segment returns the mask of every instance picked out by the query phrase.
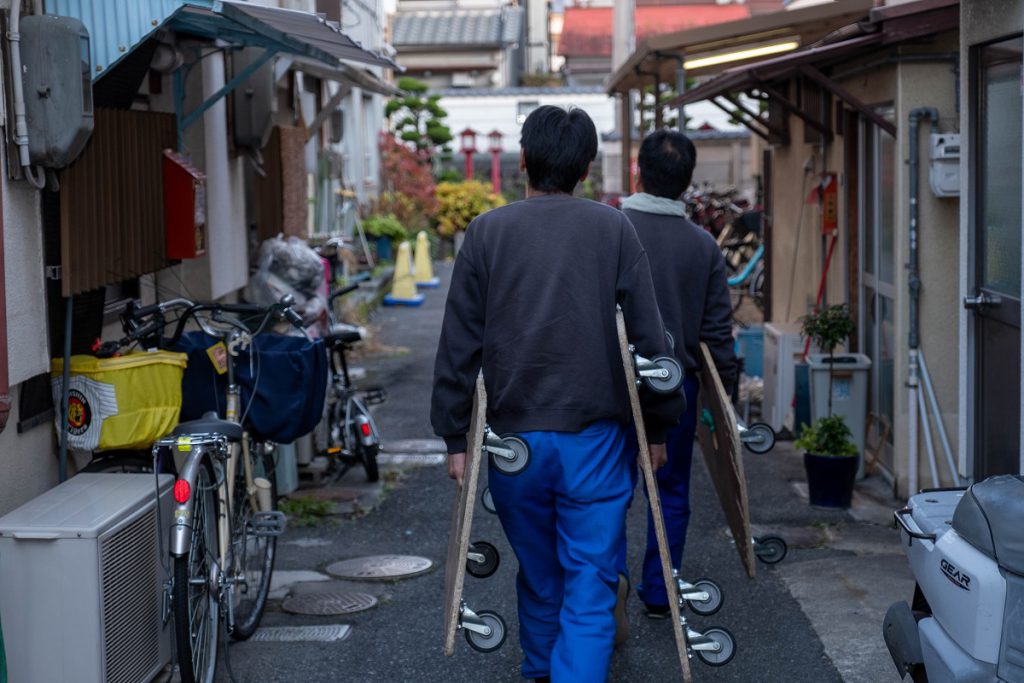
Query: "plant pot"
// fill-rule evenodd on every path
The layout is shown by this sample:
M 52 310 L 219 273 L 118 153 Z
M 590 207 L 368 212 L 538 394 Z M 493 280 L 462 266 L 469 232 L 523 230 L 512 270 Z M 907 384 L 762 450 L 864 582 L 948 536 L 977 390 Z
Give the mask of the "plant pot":
M 858 468 L 859 456 L 839 456 L 805 453 L 804 462 L 807 475 L 809 499 L 810 505 L 832 508 L 850 508 L 853 489 Z

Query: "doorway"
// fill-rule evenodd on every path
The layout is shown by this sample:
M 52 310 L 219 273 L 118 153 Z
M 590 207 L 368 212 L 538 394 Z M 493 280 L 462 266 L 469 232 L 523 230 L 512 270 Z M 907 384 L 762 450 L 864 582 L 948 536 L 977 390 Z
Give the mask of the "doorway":
M 973 272 L 964 306 L 968 308 L 974 333 L 973 374 L 974 383 L 973 474 L 975 482 L 996 474 L 1016 474 L 1021 472 L 1020 433 L 1020 383 L 1022 176 L 1022 108 L 1021 79 L 1024 40 L 1019 36 L 972 48 L 971 101 L 975 105 L 971 145 L 973 151 L 970 197 L 972 212 Z

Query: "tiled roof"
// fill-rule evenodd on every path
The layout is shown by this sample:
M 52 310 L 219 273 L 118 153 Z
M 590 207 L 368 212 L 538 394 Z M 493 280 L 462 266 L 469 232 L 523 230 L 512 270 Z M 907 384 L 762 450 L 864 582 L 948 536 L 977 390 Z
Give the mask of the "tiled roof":
M 509 6 L 499 9 L 469 9 L 422 11 L 403 11 L 396 14 L 394 19 L 392 44 L 400 51 L 403 47 L 454 46 L 505 46 L 519 42 L 522 31 L 522 7 Z
M 642 6 L 636 7 L 635 22 L 637 43 L 652 35 L 677 31 L 748 18 L 751 11 L 744 5 L 709 5 Z M 609 7 L 566 7 L 564 14 L 564 24 L 558 51 L 560 55 L 571 57 L 610 57 L 612 50 L 612 27 L 613 9 Z
M 480 97 L 513 96 L 566 95 L 605 94 L 604 86 L 597 86 L 571 86 L 549 87 L 517 87 L 495 88 L 455 88 L 439 89 L 431 92 L 431 94 L 438 94 L 444 97 Z

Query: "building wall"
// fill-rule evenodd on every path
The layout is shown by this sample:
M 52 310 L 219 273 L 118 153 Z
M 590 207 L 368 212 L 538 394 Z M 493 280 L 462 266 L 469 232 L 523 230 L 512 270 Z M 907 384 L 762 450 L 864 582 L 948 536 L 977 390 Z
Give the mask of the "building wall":
M 971 46 L 1010 37 L 1021 32 L 1024 27 L 1024 2 L 999 0 L 972 0 L 960 3 L 960 72 L 960 100 L 969 103 L 970 66 L 969 55 Z M 971 360 L 974 341 L 970 314 L 960 305 L 957 319 L 959 332 L 958 347 L 963 350 L 959 365 L 958 420 L 958 449 L 961 469 L 965 474 L 973 471 L 973 443 L 972 418 L 974 397 L 972 391 L 973 364 Z M 972 246 L 974 236 L 971 229 L 970 214 L 972 207 L 968 200 L 970 162 L 971 133 L 973 125 L 971 107 L 962 107 L 960 113 L 960 127 L 963 133 L 961 140 L 961 199 L 959 215 L 961 260 L 959 265 L 960 299 L 975 292 L 969 290 L 973 274 L 974 252 Z M 1021 443 L 1024 444 L 1024 415 L 1020 421 Z
M 825 304 L 849 302 L 851 255 L 848 248 L 850 209 L 848 205 L 843 138 L 838 135 L 828 147 L 804 143 L 804 125 L 797 117 L 789 116 L 791 145 L 773 147 L 774 206 L 771 263 L 773 320 L 793 322 L 813 307 L 828 243 L 820 234 L 821 216 L 818 206 L 804 202 L 823 170 L 839 173 L 839 238 L 826 284 Z M 909 154 L 908 117 L 912 108 L 934 106 L 940 111 L 940 131 L 958 130 L 954 81 L 950 62 L 904 63 L 875 67 L 838 81 L 855 96 L 871 106 L 893 105 L 897 130 L 896 141 L 894 253 L 895 280 L 894 379 L 894 409 L 893 442 L 896 483 L 900 492 L 906 494 L 907 452 L 907 376 L 909 300 L 905 265 L 907 261 L 909 212 L 907 159 Z M 950 274 L 957 271 L 961 255 L 957 230 L 958 200 L 935 198 L 928 187 L 927 122 L 920 137 L 919 252 L 922 282 L 920 317 L 921 345 L 926 357 L 948 435 L 957 428 L 958 347 L 950 333 L 950 322 L 959 306 L 959 287 Z M 920 52 L 948 52 L 956 43 L 955 35 L 948 35 L 932 45 L 921 45 Z M 921 486 L 931 485 L 921 432 L 919 468 Z M 936 436 L 936 454 L 942 485 L 952 481 Z
M 4 173 L 0 186 L 3 197 L 5 288 L 8 321 L 8 353 L 11 387 L 12 408 L 6 429 L 0 434 L 0 516 L 57 484 L 57 460 L 54 454 L 54 429 L 52 423 L 41 424 L 19 435 L 17 428 L 19 413 L 20 383 L 31 377 L 49 371 L 43 251 L 39 193 L 24 181 L 11 181 L 6 178 L 6 159 L 0 158 L 0 172 Z M 1 146 L 0 154 L 6 157 L 6 147 Z

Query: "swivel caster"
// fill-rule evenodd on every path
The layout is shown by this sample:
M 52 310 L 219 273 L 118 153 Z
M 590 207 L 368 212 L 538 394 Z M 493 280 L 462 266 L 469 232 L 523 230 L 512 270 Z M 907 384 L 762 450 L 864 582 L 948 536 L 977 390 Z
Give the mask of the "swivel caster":
M 686 603 L 694 613 L 703 616 L 711 616 L 720 610 L 724 602 L 724 596 L 719 586 L 713 581 L 709 579 L 701 579 L 691 584 L 681 579 L 677 579 L 680 600 Z
M 726 628 L 714 627 L 705 630 L 703 634 L 687 629 L 687 637 L 690 647 L 704 663 L 716 667 L 723 666 L 731 661 L 735 655 L 736 645 L 734 637 Z
M 753 453 L 758 454 L 763 454 L 768 452 L 773 449 L 776 441 L 776 436 L 774 430 L 767 424 L 759 422 L 745 427 L 740 427 L 740 437 L 741 441 L 746 448 Z
M 669 356 L 658 356 L 649 360 L 638 355 L 635 358 L 637 373 L 640 379 L 652 392 L 663 394 L 675 393 L 681 387 L 684 377 L 682 368 L 677 360 Z
M 786 556 L 788 551 L 788 547 L 785 541 L 780 536 L 768 535 L 770 536 L 753 537 L 754 551 L 756 558 L 766 564 L 772 565 L 781 562 Z
M 488 487 L 485 487 L 481 495 L 481 504 L 486 511 L 492 514 L 497 514 L 496 508 L 494 502 L 493 497 Z
M 500 564 L 500 556 L 494 545 L 484 541 L 478 541 L 470 544 L 467 552 L 466 571 L 471 575 L 477 578 L 488 578 L 496 572 Z
M 483 653 L 493 652 L 501 647 L 505 642 L 507 631 L 506 625 L 501 616 L 492 611 L 482 611 L 476 614 L 463 603 L 460 613 L 459 622 L 459 628 L 465 631 L 466 640 L 473 649 Z
M 488 430 L 485 436 L 483 449 L 490 455 L 492 465 L 500 472 L 507 475 L 515 475 L 525 470 L 529 463 L 530 457 L 530 451 L 526 442 L 517 436 L 511 435 L 500 437 Z

